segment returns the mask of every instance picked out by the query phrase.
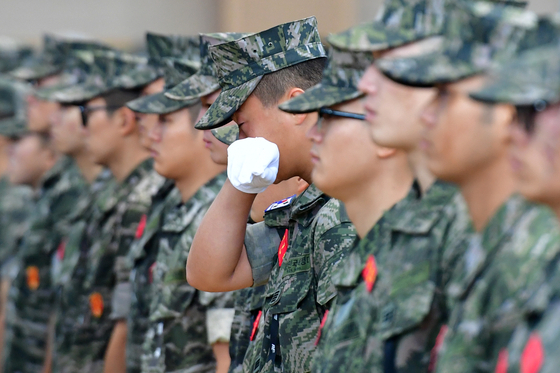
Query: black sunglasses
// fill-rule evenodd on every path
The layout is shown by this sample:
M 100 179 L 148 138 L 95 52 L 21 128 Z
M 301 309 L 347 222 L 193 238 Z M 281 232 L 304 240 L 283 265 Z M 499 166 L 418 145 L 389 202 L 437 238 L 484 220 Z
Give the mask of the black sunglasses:
M 108 112 L 116 110 L 122 107 L 123 106 L 104 106 L 88 107 L 81 105 L 77 106 L 80 110 L 82 122 L 83 127 L 87 127 L 88 118 L 90 113 L 95 111 L 104 110 L 108 111 Z
M 342 111 L 334 110 L 327 108 L 322 108 L 318 110 L 319 119 L 317 122 L 318 129 L 321 129 L 322 125 L 322 122 L 325 117 L 336 117 L 354 119 L 363 121 L 367 118 L 364 114 L 360 114 Z
M 532 104 L 528 105 L 516 106 L 517 121 L 523 128 L 526 133 L 532 134 L 535 128 L 535 121 L 537 113 L 544 111 L 549 105 L 543 100 L 539 100 Z

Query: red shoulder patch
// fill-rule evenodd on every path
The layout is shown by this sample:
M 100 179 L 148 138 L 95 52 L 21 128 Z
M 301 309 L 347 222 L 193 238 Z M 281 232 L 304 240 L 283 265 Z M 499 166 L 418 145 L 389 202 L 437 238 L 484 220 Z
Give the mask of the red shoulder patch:
M 289 230 L 287 229 L 286 229 L 278 249 L 278 260 L 279 266 L 281 266 L 285 255 L 287 251 L 288 247 Z
M 509 355 L 507 349 L 502 349 L 499 354 L 495 370 L 495 373 L 507 373 L 508 367 L 508 359 Z
M 142 216 L 140 222 L 139 222 L 135 236 L 136 240 L 137 239 L 141 238 L 144 232 L 146 226 L 147 220 L 147 215 L 145 214 L 143 215 Z
M 259 310 L 259 311 L 255 320 L 253 324 L 252 330 L 250 338 L 250 341 L 254 341 L 255 338 L 258 330 L 258 328 L 262 314 L 262 310 Z
M 318 330 L 318 334 L 315 342 L 315 346 L 317 346 L 321 338 L 322 331 L 327 320 L 329 310 L 326 310 L 324 315 L 321 321 L 320 326 Z
M 372 291 L 377 275 L 377 271 L 376 262 L 373 255 L 369 255 L 365 266 L 362 272 L 363 279 L 364 279 L 367 291 L 370 292 Z
M 538 373 L 540 370 L 543 364 L 545 354 L 541 338 L 538 333 L 534 332 L 530 336 L 522 353 L 520 365 L 521 365 L 521 373 Z

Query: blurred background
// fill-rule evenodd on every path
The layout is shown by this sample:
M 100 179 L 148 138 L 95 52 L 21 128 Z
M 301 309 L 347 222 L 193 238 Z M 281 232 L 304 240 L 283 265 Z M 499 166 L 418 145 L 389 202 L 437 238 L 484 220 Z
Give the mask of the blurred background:
M 256 32 L 278 24 L 312 15 L 318 16 L 320 32 L 325 36 L 329 33 L 341 31 L 359 22 L 372 20 L 382 0 L 162 0 L 158 1 L 148 0 L 0 0 L 0 35 L 8 36 L 33 45 L 40 45 L 41 35 L 45 32 L 86 35 L 107 42 L 115 46 L 131 50 L 139 48 L 143 45 L 145 32 L 150 31 L 169 34 L 196 34 L 200 32 L 233 31 L 248 32 Z M 559 0 L 529 0 L 529 9 L 541 13 L 553 13 L 559 11 Z

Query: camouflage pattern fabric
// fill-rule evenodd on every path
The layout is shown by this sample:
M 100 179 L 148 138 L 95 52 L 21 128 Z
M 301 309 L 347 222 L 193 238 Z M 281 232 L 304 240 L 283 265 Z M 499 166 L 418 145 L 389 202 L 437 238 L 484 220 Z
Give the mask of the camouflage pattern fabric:
M 75 294 L 70 289 L 76 286 L 78 281 L 76 271 L 81 254 L 80 244 L 87 224 L 93 216 L 98 199 L 105 193 L 112 193 L 117 185 L 109 169 L 104 169 L 97 177 L 84 191 L 77 202 L 69 218 L 71 226 L 68 235 L 63 240 L 54 254 L 52 261 L 52 276 L 56 291 L 55 306 L 56 315 L 52 372 L 65 372 L 66 363 L 71 357 L 67 356 L 71 341 L 69 336 L 73 335 L 73 329 L 76 324 L 75 309 L 81 306 L 76 304 Z
M 532 105 L 542 101 L 549 103 L 555 103 L 560 101 L 560 54 L 558 50 L 560 31 L 560 21 L 558 16 L 551 17 L 540 17 L 537 32 L 530 32 L 528 36 L 535 36 L 535 38 L 528 37 L 526 42 L 530 47 L 513 60 L 504 62 L 492 75 L 489 83 L 479 91 L 471 94 L 472 98 L 480 101 L 494 103 L 509 103 L 515 105 Z
M 350 254 L 342 260 L 332 279 L 338 290 L 337 298 L 328 315 L 321 334 L 313 368 L 313 372 L 428 372 L 431 363 L 431 352 L 434 348 L 437 336 L 448 315 L 445 291 L 458 258 L 462 255 L 470 229 L 470 220 L 463 200 L 456 187 L 437 181 L 427 191 L 424 196 L 420 197 L 419 187 L 416 183 L 406 198 L 387 211 L 366 236 L 357 241 Z
M 33 49 L 30 45 L 25 45 L 9 37 L 4 36 L 0 36 L 0 73 L 7 73 L 17 68 L 28 61 L 29 59 L 33 57 Z
M 161 234 L 161 221 L 167 213 L 181 203 L 181 195 L 172 180 L 167 180 L 152 198 L 152 203 L 146 219 L 146 224 L 142 236 L 134 241 L 128 256 L 129 265 L 133 268 L 130 277 L 132 292 L 131 306 L 127 322 L 128 333 L 126 351 L 127 373 L 137 373 L 141 371 L 141 364 L 142 348 L 149 323 L 150 302 L 152 297 L 153 268 L 159 248 L 158 244 Z
M 143 65 L 147 65 L 147 58 L 118 52 L 111 51 L 99 52 L 94 52 L 94 58 L 86 79 L 83 83 L 68 86 L 60 89 L 52 93 L 51 100 L 63 103 L 74 103 L 87 101 L 99 96 L 114 89 L 131 89 L 136 88 L 136 82 L 123 78 L 127 72 L 136 69 Z
M 72 325 L 63 347 L 69 351 L 64 354 L 67 359 L 59 365 L 64 368 L 63 372 L 101 372 L 103 368 L 103 359 L 115 322 L 127 318 L 130 301 L 130 287 L 128 283 L 130 272 L 127 258 L 131 245 L 142 225 L 142 216 L 146 214 L 151 202 L 151 197 L 163 182 L 163 178 L 153 171 L 153 160 L 146 160 L 137 166 L 124 181 L 105 191 L 98 198 L 93 216 L 86 226 L 80 241 L 80 256 L 74 270 L 71 281 L 64 289 L 63 301 L 67 304 L 66 317 Z
M 231 145 L 235 141 L 239 139 L 239 127 L 235 124 L 230 125 L 210 130 L 212 133 L 218 140 L 227 145 Z
M 149 58 L 147 64 L 140 65 L 122 75 L 117 79 L 126 82 L 135 82 L 126 84 L 127 86 L 136 85 L 136 87 L 141 87 L 149 84 L 164 75 L 165 64 L 164 60 L 174 58 L 189 61 L 197 71 L 200 66 L 199 43 L 198 37 L 167 35 L 162 35 L 148 32 L 146 35 L 146 44 Z
M 164 65 L 165 72 L 164 77 L 165 82 L 164 91 L 150 95 L 141 97 L 128 103 L 127 107 L 136 112 L 161 115 L 171 113 L 193 105 L 198 102 L 198 99 L 187 101 L 185 100 L 181 101 L 173 100 L 165 96 L 165 92 L 193 74 L 197 72 L 197 68 L 189 61 L 169 59 Z
M 4 266 L 5 262 L 14 257 L 17 253 L 17 247 L 28 228 L 30 215 L 33 210 L 33 193 L 30 187 L 12 185 L 7 176 L 0 177 L 0 266 Z M 2 277 L 9 275 L 2 270 Z
M 62 158 L 43 178 L 32 217 L 29 223 L 29 229 L 25 234 L 17 253 L 21 268 L 14 281 L 9 294 L 9 301 L 15 309 L 15 317 L 7 327 L 13 335 L 11 343 L 5 346 L 4 352 L 6 357 L 5 372 L 39 372 L 44 360 L 48 321 L 53 309 L 54 297 L 54 288 L 51 278 L 51 257 L 69 230 L 69 217 L 85 185 L 77 167 L 70 158 Z
M 142 373 L 183 371 L 187 372 L 215 372 L 216 365 L 211 346 L 216 340 L 212 340 L 210 330 L 213 324 L 220 324 L 229 335 L 231 326 L 231 319 L 228 325 L 222 325 L 219 318 L 212 320 L 212 314 L 223 314 L 217 311 L 230 310 L 233 318 L 233 306 L 232 293 L 206 293 L 195 289 L 187 283 L 185 269 L 190 247 L 197 229 L 206 212 L 227 178 L 224 174 L 220 174 L 201 187 L 187 202 L 178 204 L 162 217 L 158 242 L 153 243 L 158 245 L 156 261 L 152 273 L 152 294 L 149 317 L 150 323 L 143 348 L 142 363 Z M 225 340 L 218 341 L 228 342 L 230 336 Z
M 222 92 L 196 125 L 196 129 L 210 129 L 219 127 L 229 122 L 233 114 L 245 101 L 257 86 L 263 76 L 300 63 L 314 59 L 326 57 L 326 52 L 321 42 L 317 27 L 317 21 L 315 17 L 311 17 L 283 24 L 261 32 L 244 37 L 238 40 L 210 46 L 209 51 L 210 56 L 214 62 Z
M 323 107 L 327 107 L 355 99 L 363 95 L 358 89 L 358 84 L 364 72 L 373 62 L 371 53 L 346 52 L 332 47 L 329 57 L 328 65 L 323 73 L 323 77 L 321 83 L 307 90 L 302 94 L 278 106 L 282 110 L 291 113 L 306 113 L 318 110 Z
M 247 34 L 235 33 L 214 33 L 210 34 L 200 34 L 200 53 L 201 67 L 199 71 L 195 74 L 167 92 L 166 97 L 176 100 L 191 100 L 196 98 L 200 98 L 220 89 L 217 74 L 214 63 L 209 54 L 209 46 L 212 45 L 239 39 Z
M 378 68 L 386 75 L 397 82 L 412 86 L 430 86 L 457 81 L 487 71 L 492 68 L 500 61 L 506 60 L 517 53 L 520 42 L 528 31 L 536 29 L 538 23 L 536 14 L 518 8 L 483 2 L 468 3 L 460 1 L 450 3 L 446 18 L 443 43 L 433 52 L 424 54 L 418 57 L 381 59 L 376 61 Z
M 0 78 L 0 135 L 8 137 L 19 137 L 27 132 L 27 97 L 32 92 L 30 86 L 26 83 L 20 82 L 4 77 Z
M 257 321 L 259 311 L 261 311 L 264 303 L 266 286 L 260 286 L 253 288 L 248 288 L 240 290 L 236 292 L 234 302 L 235 312 L 231 330 L 231 337 L 229 347 L 231 361 L 228 373 L 241 373 L 243 370 L 243 363 L 250 343 L 254 325 Z
M 316 349 L 315 343 L 322 318 L 331 305 L 336 294 L 336 289 L 331 280 L 331 275 L 341 259 L 347 254 L 353 243 L 356 236 L 355 230 L 339 201 L 329 198 L 312 184 L 306 191 L 296 198 L 287 199 L 276 208 L 271 207 L 265 211 L 265 221 L 247 227 L 245 244 L 253 272 L 254 287 L 266 283 L 265 297 L 262 313 L 254 339 L 250 344 L 243 364 L 243 372 L 310 372 L 313 355 Z
M 491 219 L 482 232 L 472 236 L 467 249 L 455 267 L 447 294 L 454 307 L 449 320 L 448 327 L 437 361 L 437 372 L 454 372 L 493 371 L 501 350 L 506 348 L 514 330 L 521 321 L 531 301 L 546 278 L 547 270 L 560 252 L 560 233 L 556 220 L 549 210 L 529 203 L 519 196 L 515 195 L 508 199 Z
M 41 54 L 27 60 L 25 64 L 13 70 L 9 73 L 12 77 L 23 80 L 36 80 L 59 73 L 63 69 L 66 51 L 64 43 L 61 39 L 49 34 L 45 34 L 43 37 L 43 50 Z

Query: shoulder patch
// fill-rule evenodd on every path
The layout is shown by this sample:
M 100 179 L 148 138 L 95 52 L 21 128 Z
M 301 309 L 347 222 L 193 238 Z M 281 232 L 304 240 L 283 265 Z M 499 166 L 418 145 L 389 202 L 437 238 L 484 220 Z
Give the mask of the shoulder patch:
M 265 213 L 270 211 L 273 210 L 282 208 L 291 205 L 296 196 L 297 195 L 293 195 L 293 196 L 287 198 L 273 203 L 265 210 Z

